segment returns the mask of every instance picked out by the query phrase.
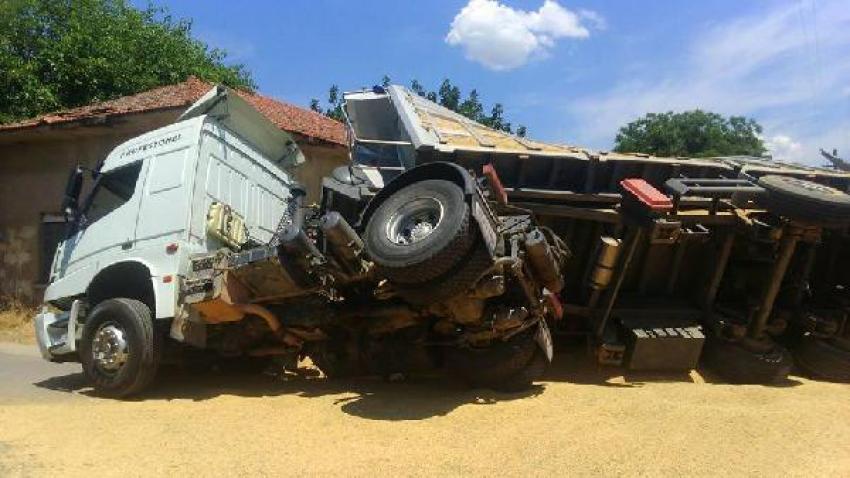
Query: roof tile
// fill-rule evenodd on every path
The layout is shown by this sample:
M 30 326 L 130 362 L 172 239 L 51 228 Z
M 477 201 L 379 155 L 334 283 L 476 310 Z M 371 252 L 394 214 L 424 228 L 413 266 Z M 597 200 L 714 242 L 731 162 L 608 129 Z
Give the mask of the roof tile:
M 66 123 L 102 116 L 115 116 L 188 106 L 196 101 L 214 86 L 191 75 L 185 82 L 165 86 L 103 102 L 47 114 L 17 122 L 0 125 L 0 132 L 31 128 L 39 126 Z M 345 129 L 341 123 L 315 112 L 254 93 L 240 91 L 238 94 L 251 103 L 270 120 L 282 129 L 326 142 L 341 145 L 347 145 Z

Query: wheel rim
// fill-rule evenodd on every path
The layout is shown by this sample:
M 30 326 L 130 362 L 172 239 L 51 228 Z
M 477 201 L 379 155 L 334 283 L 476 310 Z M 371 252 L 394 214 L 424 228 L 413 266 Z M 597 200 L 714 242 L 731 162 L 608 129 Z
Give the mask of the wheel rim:
M 112 375 L 118 372 L 126 362 L 129 356 L 129 349 L 126 337 L 126 333 L 124 329 L 113 322 L 106 322 L 99 327 L 94 336 L 92 343 L 92 354 L 94 364 L 99 371 L 108 375 Z
M 444 209 L 442 203 L 433 198 L 418 198 L 404 204 L 392 214 L 386 228 L 386 236 L 390 242 L 399 245 L 409 245 L 420 241 L 430 236 L 439 226 L 444 216 Z

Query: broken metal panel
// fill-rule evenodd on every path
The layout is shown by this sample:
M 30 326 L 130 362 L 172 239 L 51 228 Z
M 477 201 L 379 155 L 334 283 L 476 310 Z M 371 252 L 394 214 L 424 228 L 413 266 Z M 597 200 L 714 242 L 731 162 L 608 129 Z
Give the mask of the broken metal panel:
M 297 166 L 305 162 L 305 157 L 290 134 L 279 128 L 253 106 L 234 92 L 223 86 L 216 86 L 185 110 L 177 120 L 181 121 L 206 115 L 214 118 L 228 129 L 245 140 L 265 156 L 279 166 L 285 168 Z

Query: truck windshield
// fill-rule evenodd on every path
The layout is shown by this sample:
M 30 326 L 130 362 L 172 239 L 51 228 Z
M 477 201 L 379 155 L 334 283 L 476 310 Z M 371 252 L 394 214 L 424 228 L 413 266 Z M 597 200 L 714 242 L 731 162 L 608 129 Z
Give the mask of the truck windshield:
M 133 195 L 140 172 L 142 163 L 139 162 L 101 174 L 97 179 L 92 192 L 87 202 L 85 214 L 86 222 L 91 223 L 107 215 L 128 201 Z

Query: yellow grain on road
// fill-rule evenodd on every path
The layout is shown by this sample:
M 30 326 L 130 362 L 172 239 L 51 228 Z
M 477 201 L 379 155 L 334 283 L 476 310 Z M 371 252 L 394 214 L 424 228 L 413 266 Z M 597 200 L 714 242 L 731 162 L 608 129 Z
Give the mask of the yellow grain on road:
M 563 357 L 551 370 L 547 381 L 527 395 L 508 395 L 468 390 L 437 377 L 393 385 L 374 380 L 330 382 L 321 379 L 174 375 L 144 400 L 126 402 L 86 397 L 85 383 L 77 373 L 39 382 L 39 388 L 57 390 L 59 398 L 34 402 L 21 400 L 0 401 L 0 476 L 123 476 L 181 475 L 210 476 L 365 475 L 615 475 L 850 476 L 850 386 L 793 378 L 781 387 L 726 385 L 693 374 L 678 376 L 609 376 L 623 372 L 600 370 L 591 364 L 574 365 L 575 357 Z

